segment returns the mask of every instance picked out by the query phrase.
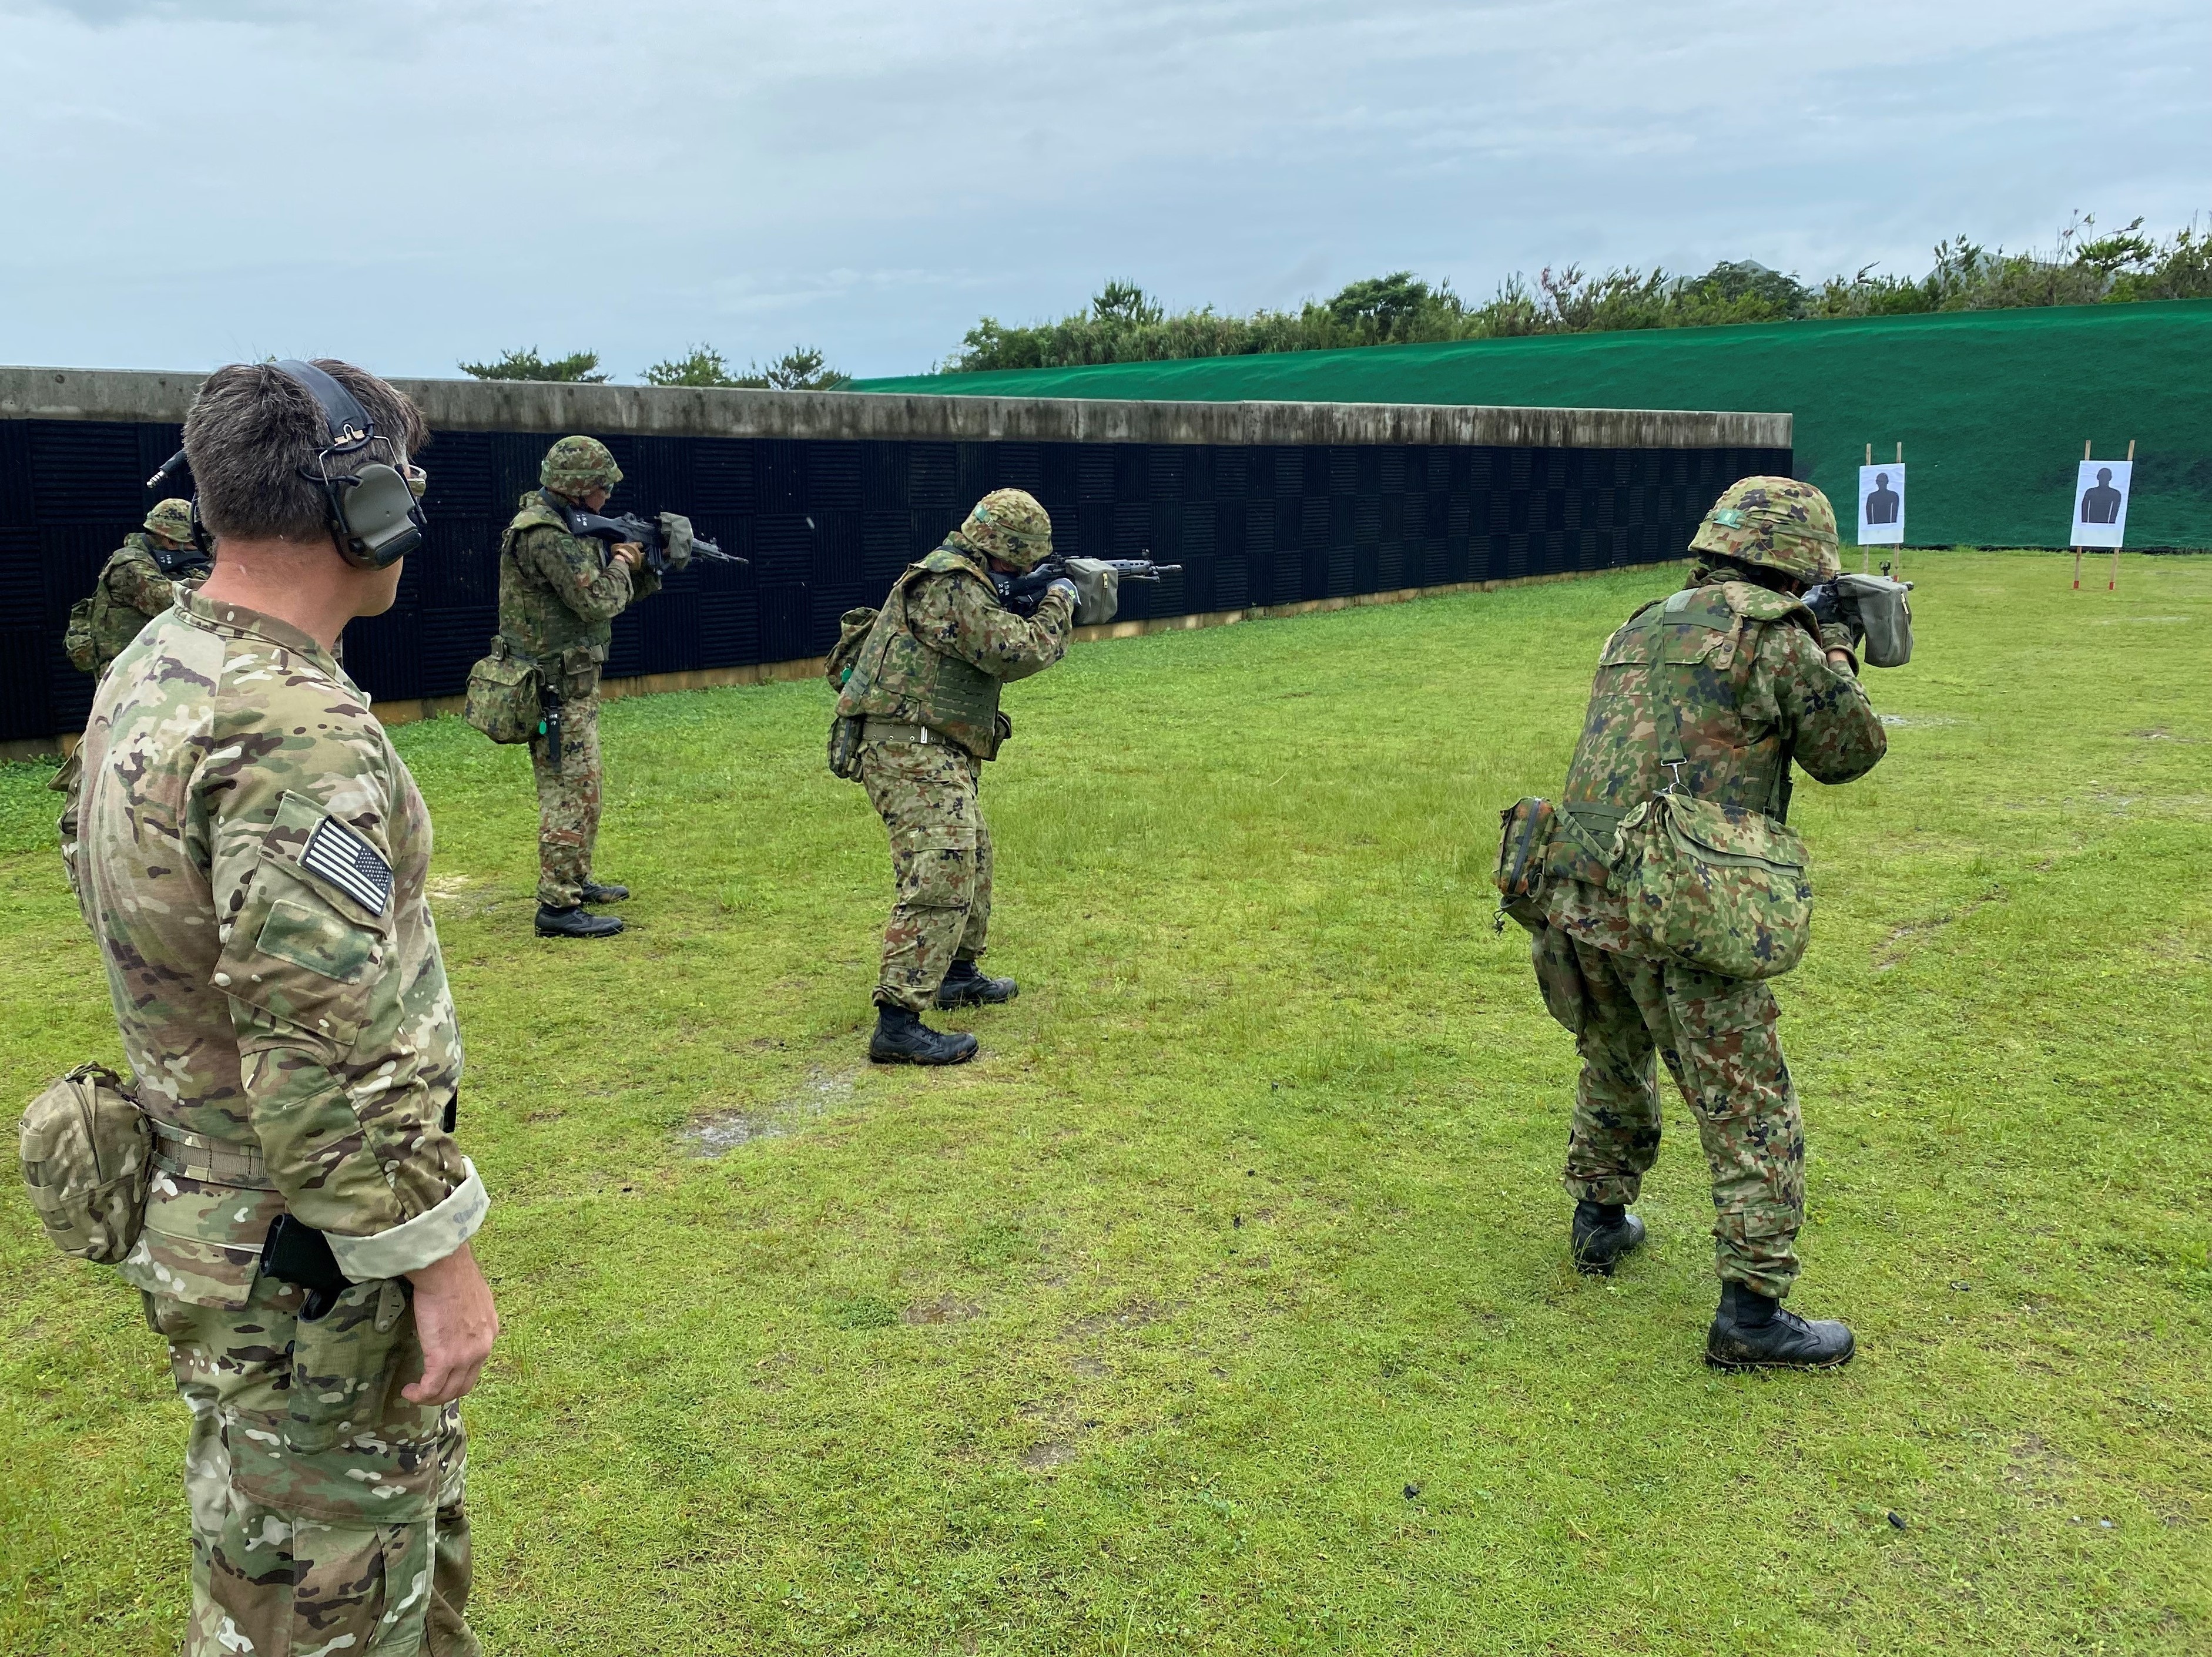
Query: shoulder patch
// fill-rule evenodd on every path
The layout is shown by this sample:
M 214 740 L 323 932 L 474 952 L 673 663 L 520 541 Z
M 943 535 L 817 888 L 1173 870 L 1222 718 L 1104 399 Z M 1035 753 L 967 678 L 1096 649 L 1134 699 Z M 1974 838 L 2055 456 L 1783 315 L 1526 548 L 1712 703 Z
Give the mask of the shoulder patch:
M 301 853 L 300 866 L 341 889 L 374 916 L 381 917 L 388 907 L 393 883 L 392 869 L 370 842 L 334 818 L 326 816 L 318 825 Z

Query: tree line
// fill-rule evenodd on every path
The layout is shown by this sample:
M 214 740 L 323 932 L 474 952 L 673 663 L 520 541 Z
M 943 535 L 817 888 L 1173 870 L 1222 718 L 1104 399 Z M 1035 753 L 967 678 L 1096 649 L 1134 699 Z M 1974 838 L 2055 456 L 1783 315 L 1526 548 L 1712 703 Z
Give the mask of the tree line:
M 1932 268 L 1919 277 L 1879 273 L 1874 264 L 1813 285 L 1750 260 L 1721 262 L 1697 277 L 1632 267 L 1589 275 L 1578 265 L 1507 277 L 1490 300 L 1478 304 L 1404 270 L 1351 282 L 1328 300 L 1308 300 L 1295 310 L 1260 309 L 1247 316 L 1222 313 L 1209 307 L 1171 313 L 1135 282 L 1109 281 L 1085 309 L 1055 321 L 1013 327 L 986 315 L 938 371 L 950 373 L 1053 367 L 1497 337 L 2212 296 L 2212 234 L 2191 226 L 2162 240 L 2142 234 L 2141 217 L 2116 233 L 2096 235 L 2094 215 L 2075 215 L 2051 250 L 2009 252 L 1959 236 L 1936 247 Z
M 703 343 L 693 346 L 685 355 L 653 363 L 641 373 L 645 383 L 654 385 L 792 390 L 839 390 L 850 383 L 850 377 L 828 365 L 823 352 L 812 347 L 798 347 L 764 366 L 756 362 L 743 374 L 733 373 L 723 354 Z M 599 353 L 586 350 L 548 359 L 534 347 L 505 351 L 491 361 L 457 364 L 463 372 L 478 379 L 590 384 L 607 383 L 612 372 L 602 367 Z

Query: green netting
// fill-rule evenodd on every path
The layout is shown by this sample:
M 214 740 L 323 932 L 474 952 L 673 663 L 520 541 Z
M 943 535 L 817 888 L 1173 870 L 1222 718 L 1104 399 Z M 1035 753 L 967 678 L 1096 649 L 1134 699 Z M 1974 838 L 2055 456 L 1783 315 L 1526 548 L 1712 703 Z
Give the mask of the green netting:
M 1915 544 L 2064 545 L 2075 469 L 2087 439 L 2100 458 L 2124 456 L 2130 438 L 2140 445 L 2127 532 L 2131 545 L 2212 546 L 2212 300 L 2186 300 L 1497 340 L 1023 372 L 860 380 L 855 391 L 1100 398 L 1137 400 L 1381 402 L 1793 412 L 1798 470 L 1832 494 L 1850 536 L 1856 470 L 1869 441 L 1884 460 L 1902 440 L 1910 476 L 1907 532 Z

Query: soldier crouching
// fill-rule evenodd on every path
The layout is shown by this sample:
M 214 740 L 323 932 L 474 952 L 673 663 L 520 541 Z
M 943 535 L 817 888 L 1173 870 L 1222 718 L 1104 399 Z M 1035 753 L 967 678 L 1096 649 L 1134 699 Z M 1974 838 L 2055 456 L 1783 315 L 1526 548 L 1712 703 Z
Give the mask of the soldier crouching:
M 431 823 L 410 771 L 331 652 L 345 621 L 388 609 L 398 579 L 398 539 L 368 543 L 345 514 L 381 511 L 380 535 L 405 520 L 407 455 L 426 434 L 416 408 L 386 383 L 343 362 L 231 366 L 204 382 L 184 428 L 204 520 L 216 536 L 214 572 L 125 647 L 101 683 L 84 740 L 80 832 L 69 865 L 83 916 L 100 945 L 154 1161 L 143 1229 L 120 1266 L 168 1346 L 177 1387 L 193 1414 L 185 1473 L 194 1545 L 188 1657 L 293 1657 L 306 1653 L 471 1657 L 478 1647 L 464 1618 L 470 1571 L 464 1438 L 457 1400 L 473 1387 L 497 1332 L 496 1313 L 469 1245 L 489 1206 L 484 1187 L 452 1137 L 463 1055 L 425 890 Z M 366 444 L 340 441 L 341 421 L 374 434 Z M 364 481 L 325 493 L 323 477 Z

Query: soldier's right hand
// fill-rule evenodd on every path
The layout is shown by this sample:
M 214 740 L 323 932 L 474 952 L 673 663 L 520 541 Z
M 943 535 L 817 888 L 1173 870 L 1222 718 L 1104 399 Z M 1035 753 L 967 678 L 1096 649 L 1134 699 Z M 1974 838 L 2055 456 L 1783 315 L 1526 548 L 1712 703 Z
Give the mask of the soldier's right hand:
M 641 544 L 634 543 L 619 543 L 612 547 L 611 553 L 614 557 L 629 565 L 633 571 L 641 569 L 644 561 L 644 549 Z
M 497 1335 L 499 1322 L 492 1295 L 465 1241 L 453 1253 L 408 1275 L 414 1288 L 413 1305 L 425 1363 L 422 1378 L 400 1388 L 404 1397 L 419 1405 L 436 1405 L 459 1399 L 475 1387 Z

